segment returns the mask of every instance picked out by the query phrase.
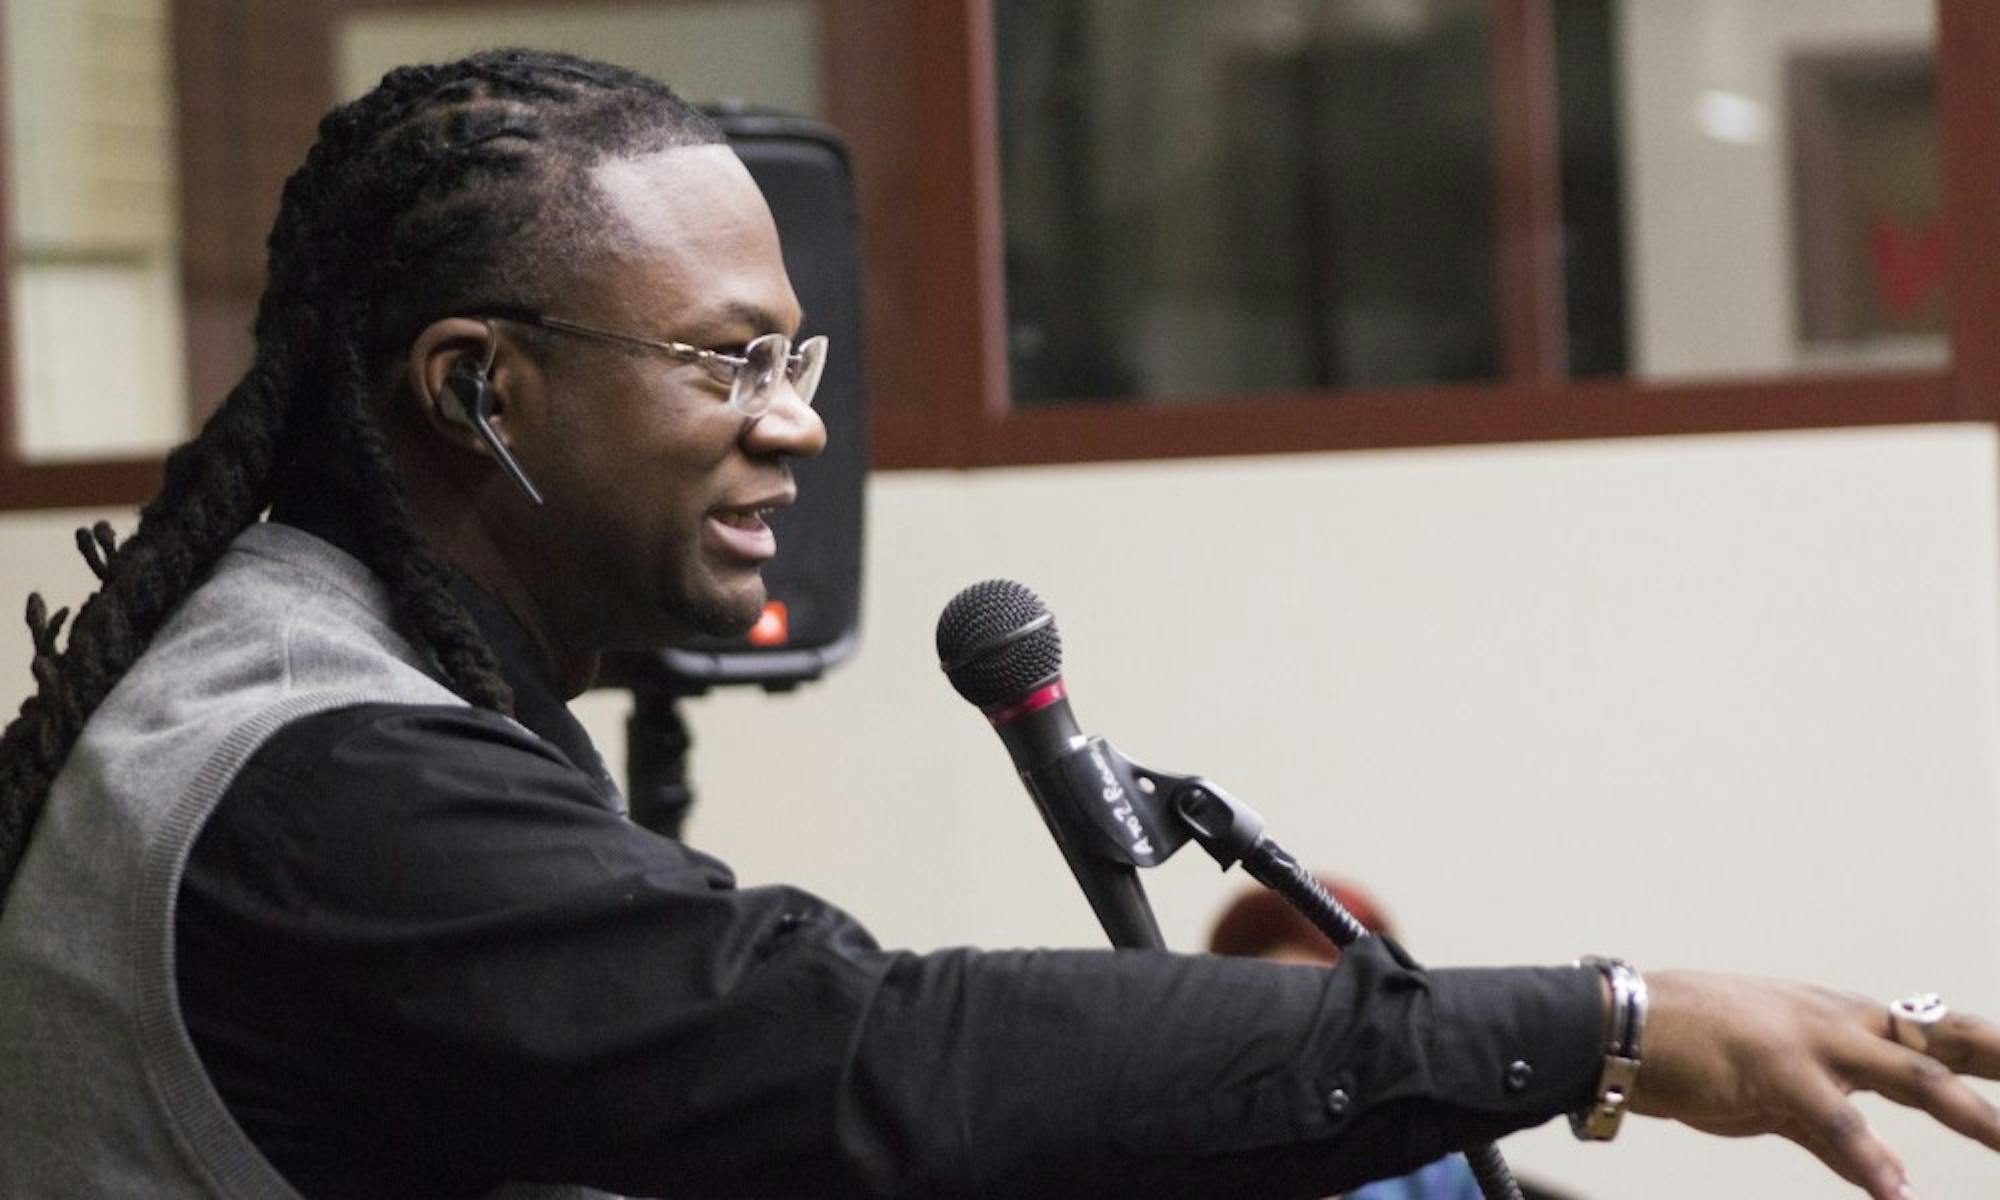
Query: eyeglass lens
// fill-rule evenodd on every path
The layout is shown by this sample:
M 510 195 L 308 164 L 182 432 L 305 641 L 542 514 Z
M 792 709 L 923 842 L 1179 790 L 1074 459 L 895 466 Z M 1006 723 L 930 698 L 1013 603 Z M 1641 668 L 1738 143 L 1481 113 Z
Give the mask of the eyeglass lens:
M 779 382 L 789 371 L 794 391 L 803 405 L 811 406 L 824 366 L 827 339 L 823 336 L 813 337 L 800 344 L 795 355 L 788 338 L 781 334 L 766 334 L 751 341 L 744 349 L 745 363 L 738 371 L 731 390 L 730 404 L 746 416 L 760 416 L 769 409 L 774 400 Z

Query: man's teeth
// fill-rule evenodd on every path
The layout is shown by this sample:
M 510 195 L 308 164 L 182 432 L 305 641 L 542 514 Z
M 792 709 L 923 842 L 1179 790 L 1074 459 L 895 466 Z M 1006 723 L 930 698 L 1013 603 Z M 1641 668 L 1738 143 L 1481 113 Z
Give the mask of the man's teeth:
M 764 519 L 771 510 L 767 508 L 740 510 L 724 510 L 718 513 L 718 519 L 724 523 L 739 528 L 754 529 L 764 524 Z

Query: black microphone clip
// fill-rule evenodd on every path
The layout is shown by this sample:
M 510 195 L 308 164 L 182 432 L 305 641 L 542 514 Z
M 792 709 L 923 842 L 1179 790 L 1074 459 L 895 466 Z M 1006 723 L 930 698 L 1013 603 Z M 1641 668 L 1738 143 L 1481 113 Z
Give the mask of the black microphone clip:
M 1264 821 L 1251 809 L 1203 778 L 1165 773 L 1135 763 L 1102 738 L 1090 735 L 1051 761 L 1022 774 L 1044 815 L 1078 851 L 1111 862 L 1148 869 L 1164 862 L 1190 840 L 1195 840 L 1225 871 L 1243 859 L 1263 836 Z
M 1098 858 L 1137 867 L 1151 867 L 1163 862 L 1184 844 L 1189 834 L 1158 801 L 1178 780 L 1136 765 L 1099 736 L 1090 736 L 1049 762 L 1022 774 L 1044 813 L 1079 850 Z

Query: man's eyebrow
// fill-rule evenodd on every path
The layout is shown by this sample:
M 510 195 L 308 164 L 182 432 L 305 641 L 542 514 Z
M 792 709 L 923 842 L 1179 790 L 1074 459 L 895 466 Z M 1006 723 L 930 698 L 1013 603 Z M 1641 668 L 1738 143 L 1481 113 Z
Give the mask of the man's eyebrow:
M 726 302 L 703 314 L 689 326 L 690 333 L 710 332 L 718 334 L 725 330 L 750 329 L 756 334 L 788 331 L 789 326 L 775 311 L 756 304 L 739 301 Z

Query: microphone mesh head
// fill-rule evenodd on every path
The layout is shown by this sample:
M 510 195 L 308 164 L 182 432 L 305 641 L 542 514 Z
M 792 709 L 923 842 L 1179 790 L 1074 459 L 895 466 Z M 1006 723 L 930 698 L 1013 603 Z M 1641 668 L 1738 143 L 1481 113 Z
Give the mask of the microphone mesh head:
M 1061 646 L 1059 633 L 1045 604 L 1028 587 L 1010 580 L 988 580 L 966 587 L 946 605 L 937 623 L 936 645 L 941 665 L 958 694 L 982 709 L 1015 700 L 1061 675 Z

